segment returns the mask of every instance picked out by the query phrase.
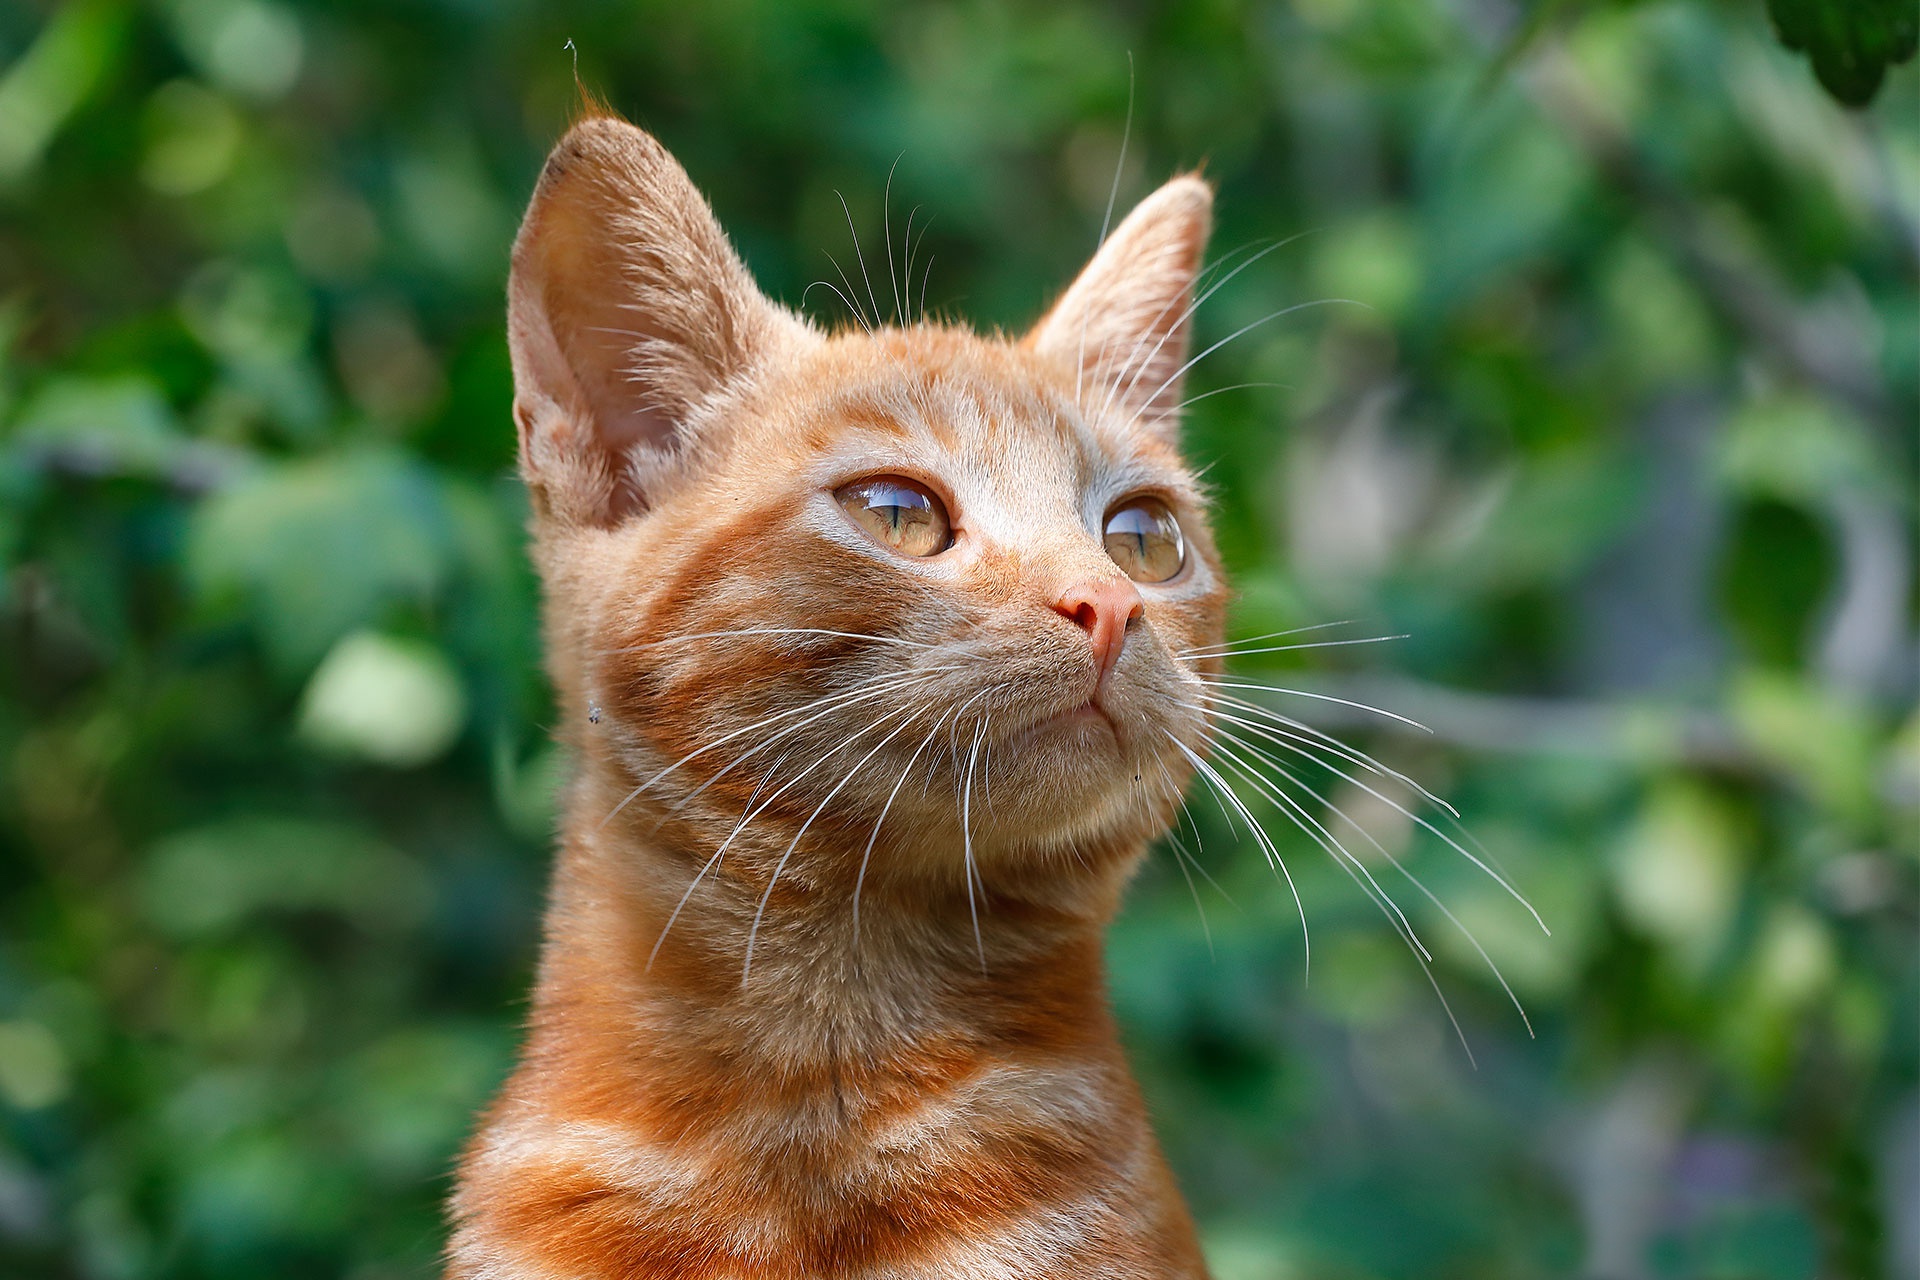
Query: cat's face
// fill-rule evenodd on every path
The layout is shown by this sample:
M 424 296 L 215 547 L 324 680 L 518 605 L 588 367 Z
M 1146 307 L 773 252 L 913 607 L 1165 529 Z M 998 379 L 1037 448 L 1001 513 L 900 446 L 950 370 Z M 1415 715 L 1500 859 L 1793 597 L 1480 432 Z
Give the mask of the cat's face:
M 1208 222 L 1205 187 L 1181 178 L 1137 210 L 1045 320 L 1018 343 L 927 323 L 823 337 L 758 294 L 677 165 L 638 130 L 600 119 L 581 126 L 556 150 L 516 248 L 513 311 L 518 416 L 549 595 L 549 645 L 575 742 L 631 785 L 625 810 L 684 846 L 799 884 L 932 882 L 1033 888 L 1126 859 L 1165 825 L 1206 736 L 1198 674 L 1220 639 L 1225 587 L 1196 484 L 1176 451 L 1176 416 L 1191 289 Z

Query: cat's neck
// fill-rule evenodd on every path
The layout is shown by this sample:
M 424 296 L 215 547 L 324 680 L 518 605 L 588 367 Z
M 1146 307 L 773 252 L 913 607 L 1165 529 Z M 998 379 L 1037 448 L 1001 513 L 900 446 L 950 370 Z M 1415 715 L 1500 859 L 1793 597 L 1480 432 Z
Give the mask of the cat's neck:
M 1063 904 L 1016 893 L 915 892 L 879 876 L 864 898 L 856 933 L 849 895 L 798 881 L 768 897 L 763 880 L 709 872 L 689 891 L 710 850 L 670 846 L 645 818 L 604 822 L 623 790 L 589 773 L 573 791 L 574 820 L 561 847 L 526 1052 L 463 1164 L 452 1275 L 506 1275 L 502 1261 L 580 1276 L 680 1275 L 664 1261 L 696 1255 L 715 1259 L 699 1276 L 833 1277 L 1030 1275 L 1034 1257 L 1055 1258 L 1046 1273 L 1190 1280 L 1205 1275 L 1189 1220 L 1151 1133 L 1106 1003 L 1102 931 L 1125 871 L 1119 860 L 1098 890 Z
M 1102 886 L 1068 906 L 995 891 L 896 883 L 879 873 L 867 879 L 858 911 L 846 886 L 822 887 L 790 874 L 769 895 L 765 875 L 736 874 L 705 847 L 676 847 L 644 812 L 602 825 L 612 787 L 579 788 L 556 875 L 534 1018 L 537 1037 L 568 1041 L 576 1052 L 594 1052 L 579 1028 L 583 1018 L 604 1028 L 618 1054 L 630 1059 L 637 1029 L 643 1028 L 652 1053 L 701 1053 L 720 1044 L 735 1061 L 817 1066 L 840 1073 L 849 1062 L 882 1069 L 895 1058 L 914 1058 L 930 1043 L 988 1058 L 1017 1050 L 1106 1058 L 1117 1043 L 1104 992 L 1101 937 L 1118 885 Z

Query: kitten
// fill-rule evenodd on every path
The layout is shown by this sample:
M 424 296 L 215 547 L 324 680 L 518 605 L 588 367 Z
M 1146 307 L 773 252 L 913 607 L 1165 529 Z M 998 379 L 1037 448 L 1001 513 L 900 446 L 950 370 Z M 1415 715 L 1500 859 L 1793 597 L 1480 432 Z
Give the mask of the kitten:
M 604 116 L 576 125 L 549 157 L 514 249 L 508 308 L 520 460 L 531 499 L 549 662 L 575 763 L 524 1057 L 466 1151 L 453 1201 L 449 1275 L 462 1278 L 1201 1277 L 1206 1267 L 1121 1051 L 1105 995 L 1101 936 L 1149 843 L 1165 829 L 1209 735 L 1199 696 L 1221 636 L 1226 588 L 1194 477 L 1179 457 L 1177 420 L 1192 290 L 1210 224 L 1210 189 L 1178 176 L 1135 208 L 1043 320 L 1017 341 L 927 322 L 826 335 L 762 296 L 681 167 L 648 134 Z

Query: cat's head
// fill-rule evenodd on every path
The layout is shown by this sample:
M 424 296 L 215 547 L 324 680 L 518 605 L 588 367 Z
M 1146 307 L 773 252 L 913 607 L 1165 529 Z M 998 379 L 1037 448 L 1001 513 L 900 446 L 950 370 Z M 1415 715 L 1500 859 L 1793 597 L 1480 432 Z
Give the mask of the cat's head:
M 731 849 L 717 874 L 779 875 L 798 887 L 846 882 L 963 886 L 1029 888 L 1127 862 L 1167 822 L 1207 735 L 1197 676 L 1220 637 L 1226 588 L 1195 479 L 1178 452 L 1178 415 L 1194 285 L 1210 221 L 1210 191 L 1197 177 L 1177 177 L 1134 209 L 1044 319 L 1017 341 L 927 322 L 826 334 L 762 296 L 684 172 L 651 136 L 613 119 L 580 123 L 552 152 L 515 247 L 509 312 L 521 462 L 534 507 L 552 665 L 570 737 L 600 785 L 582 795 L 700 855 Z

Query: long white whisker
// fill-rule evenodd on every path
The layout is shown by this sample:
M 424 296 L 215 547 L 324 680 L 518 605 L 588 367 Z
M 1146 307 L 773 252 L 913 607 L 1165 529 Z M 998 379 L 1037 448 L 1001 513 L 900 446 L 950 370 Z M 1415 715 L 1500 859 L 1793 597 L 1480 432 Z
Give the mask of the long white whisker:
M 1216 958 L 1209 924 L 1192 875 L 1188 868 L 1189 862 L 1205 876 L 1205 870 L 1194 855 L 1185 849 L 1176 824 L 1166 832 L 1168 847 L 1174 854 L 1177 867 L 1180 871 L 1192 897 L 1211 961 Z M 1184 809 L 1184 798 L 1163 759 L 1156 757 L 1155 762 L 1161 772 L 1161 783 Z
M 1184 293 L 1169 298 L 1147 323 L 1148 332 L 1158 326 L 1175 307 L 1185 303 L 1183 313 L 1170 324 L 1151 348 L 1136 346 L 1129 351 L 1127 358 L 1106 382 L 1104 395 L 1097 416 L 1105 416 L 1122 389 L 1130 390 L 1139 376 L 1127 377 L 1139 362 L 1142 368 L 1155 357 L 1164 346 L 1214 293 L 1265 253 L 1280 246 L 1272 245 L 1227 270 L 1227 264 L 1258 245 L 1256 241 L 1237 247 L 1206 267 L 1195 287 L 1199 287 L 1207 273 L 1219 273 L 1219 278 L 1204 287 L 1198 297 L 1188 299 Z M 1098 355 L 1094 365 L 1105 374 L 1106 366 L 1105 341 Z
M 742 986 L 746 984 L 750 977 L 751 961 L 759 927 L 782 870 L 814 821 L 833 799 L 874 756 L 918 718 L 920 711 L 916 711 L 871 748 L 825 796 L 799 828 L 776 863 L 757 908 L 748 936 L 742 970 Z
M 1297 907 L 1303 929 L 1303 986 L 1310 978 L 1310 941 L 1303 903 L 1286 864 L 1266 834 L 1218 772 L 1169 730 L 1165 734 L 1205 779 L 1237 809 L 1267 856 L 1270 864 L 1284 876 Z
M 1187 709 L 1218 716 L 1321 765 L 1325 763 L 1308 748 L 1327 751 L 1381 777 L 1397 781 L 1457 820 L 1460 815 L 1454 807 L 1405 774 L 1392 768 L 1330 736 L 1293 722 L 1259 705 L 1215 694 L 1206 694 L 1207 700 L 1262 716 L 1271 723 L 1246 719 L 1215 707 L 1211 712 L 1191 704 L 1179 704 Z
M 724 842 L 699 870 L 679 899 L 664 925 L 660 934 L 650 952 L 644 970 L 649 971 L 672 928 L 698 886 L 721 859 L 728 845 Z M 763 776 L 743 808 L 743 813 L 750 808 L 791 753 L 791 749 L 778 757 Z
M 1450 1002 L 1446 996 L 1431 968 L 1432 957 L 1390 896 L 1381 890 L 1371 875 L 1330 833 L 1326 833 L 1328 839 L 1341 848 L 1349 861 L 1366 873 L 1367 882 L 1372 885 L 1371 892 L 1349 869 L 1348 876 L 1385 911 L 1391 907 L 1388 917 L 1407 944 L 1414 960 L 1419 965 L 1435 994 L 1473 1068 L 1477 1071 L 1477 1061 Z M 1242 767 L 1241 774 L 1257 786 L 1261 780 Z M 1296 820 L 1295 825 L 1311 835 L 1305 826 Z M 1315 821 L 1314 826 L 1324 833 L 1326 829 Z M 1280 794 L 1276 788 L 1267 793 L 1276 796 Z M 1296 802 L 1294 807 L 1304 814 L 1304 809 L 1299 807 Z
M 880 812 L 863 853 L 854 888 L 852 907 L 852 939 L 857 945 L 860 929 L 860 908 L 861 894 L 870 859 L 883 823 L 894 801 L 921 754 L 938 733 L 949 712 L 943 714 L 909 758 Z
M 962 807 L 964 866 L 970 915 L 976 942 L 976 949 L 983 975 L 986 971 L 986 962 L 974 890 L 974 866 L 971 849 L 970 805 L 975 764 L 978 758 L 981 742 L 986 732 L 988 721 L 984 716 L 976 732 L 966 771 L 966 783 Z
M 1248 644 L 1351 625 L 1356 620 L 1348 619 L 1296 627 L 1216 644 L 1187 647 L 1178 651 L 1179 657 L 1230 649 L 1237 644 Z
M 1164 761 L 1156 759 L 1166 786 L 1174 797 L 1193 836 L 1195 849 L 1199 853 L 1204 854 L 1204 841 L 1198 824 L 1188 804 L 1182 788 L 1174 780 Z M 1229 905 L 1238 908 L 1238 904 L 1195 856 L 1193 866 L 1200 874 Z
M 908 322 L 907 315 L 911 310 L 912 297 L 911 280 L 915 242 L 913 232 L 913 223 L 921 206 L 916 205 L 910 212 L 908 224 L 903 234 L 903 262 L 902 275 L 905 281 L 904 300 L 906 310 L 902 315 L 901 321 L 903 325 Z
M 904 154 L 903 150 L 890 167 L 883 194 L 883 243 L 889 273 L 896 325 L 903 322 L 902 307 L 898 279 L 891 253 L 890 212 L 890 191 L 895 172 Z
M 1420 722 L 1391 711 L 1337 696 L 1304 690 L 1253 682 L 1237 681 L 1197 673 L 1199 679 L 1216 688 L 1226 688 L 1298 697 L 1337 704 L 1378 715 L 1430 734 L 1434 731 Z
M 1305 309 L 1338 303 L 1362 305 L 1350 299 L 1328 298 L 1298 304 L 1272 312 L 1242 327 L 1185 362 L 1140 403 L 1151 404 L 1201 360 L 1254 329 L 1272 321 Z
M 1238 775 L 1257 791 L 1273 800 L 1300 830 L 1314 840 L 1355 883 L 1379 905 L 1406 941 L 1429 960 L 1432 956 L 1395 901 L 1379 885 L 1368 868 L 1361 862 L 1293 797 L 1263 778 L 1237 754 L 1216 741 L 1214 752 L 1228 761 Z
M 842 205 L 855 250 L 857 259 L 867 290 L 869 301 L 871 303 L 876 324 L 879 320 L 879 311 L 871 280 L 868 274 L 861 245 L 851 215 L 849 206 L 843 193 L 836 190 L 835 193 Z
M 701 755 L 745 734 L 754 732 L 788 717 L 799 715 L 827 704 L 826 709 L 802 724 L 807 724 L 839 706 L 848 705 L 891 691 L 897 686 L 885 681 L 902 681 L 911 684 L 918 675 L 934 675 L 954 668 L 931 668 L 907 677 L 891 671 L 859 682 L 847 689 L 836 691 L 793 708 L 774 713 L 753 724 L 732 731 L 698 748 L 658 771 L 632 789 L 599 825 L 603 828 L 635 799 L 667 776 Z
M 756 807 L 745 813 L 736 823 L 708 864 L 717 863 L 720 857 L 753 820 L 779 799 L 785 793 L 847 746 L 893 717 L 910 709 L 902 707 L 886 714 L 849 736 L 810 764 L 792 779 L 781 786 Z
M 1212 657 L 1240 657 L 1258 654 L 1289 652 L 1322 648 L 1365 645 L 1403 640 L 1410 637 L 1407 633 L 1322 641 L 1251 648 L 1230 648 L 1199 656 Z M 1182 653 L 1179 657 L 1186 660 L 1194 655 Z
M 892 636 L 809 627 L 755 627 L 680 634 L 624 647 L 595 651 L 598 656 L 644 651 L 648 649 L 708 639 L 784 635 L 816 635 L 869 641 L 923 649 L 933 649 L 941 646 Z
M 805 306 L 807 296 L 813 287 L 827 287 L 838 296 L 849 312 L 853 314 L 867 332 L 871 333 L 871 328 L 867 324 L 864 317 L 845 292 L 831 282 L 823 279 L 813 281 L 803 291 L 800 305 Z M 839 270 L 839 263 L 835 262 L 836 270 Z
M 1385 803 L 1441 840 L 1481 870 L 1525 908 L 1546 936 L 1551 936 L 1551 930 L 1527 898 L 1504 876 L 1487 862 L 1461 844 L 1429 820 L 1358 778 L 1323 760 L 1315 760 L 1319 765 Z
M 857 294 L 842 266 L 830 251 L 827 255 L 846 287 L 846 292 L 840 296 L 846 301 L 863 328 L 871 336 L 875 324 L 869 322 L 863 310 L 858 306 L 856 298 Z M 875 323 L 879 320 L 876 314 Z M 849 223 L 851 228 L 850 214 Z
M 1413 963 L 1417 963 L 1421 969 L 1421 973 L 1427 977 L 1427 984 L 1434 989 L 1434 998 L 1440 1002 L 1440 1009 L 1446 1013 L 1446 1021 L 1453 1024 L 1453 1034 L 1459 1038 L 1459 1047 L 1467 1056 L 1467 1063 L 1477 1071 L 1480 1069 L 1480 1065 L 1473 1054 L 1473 1046 L 1467 1042 L 1467 1032 L 1459 1023 L 1459 1017 L 1453 1013 L 1453 1002 L 1446 997 L 1446 992 L 1440 988 L 1440 981 L 1434 977 L 1434 971 L 1432 971 L 1432 952 L 1428 952 L 1427 947 L 1413 931 L 1412 925 L 1404 925 L 1405 915 L 1400 915 L 1400 920 L 1403 923 L 1396 923 L 1396 933 L 1400 933 L 1409 951 L 1413 957 Z M 1375 899 L 1375 904 L 1379 906 L 1381 897 L 1385 899 L 1387 904 L 1394 906 L 1394 913 L 1400 913 L 1400 909 L 1397 904 L 1392 904 L 1392 898 L 1388 898 L 1385 891 L 1379 889 L 1379 885 L 1375 885 L 1375 890 L 1380 893 L 1380 897 Z M 1357 828 L 1357 823 L 1354 823 L 1354 819 L 1346 818 L 1346 814 L 1339 814 L 1348 821 L 1348 825 L 1353 825 Z M 1354 883 L 1359 884 L 1352 871 L 1348 871 L 1348 877 L 1354 879 Z M 1393 856 L 1388 856 L 1388 862 L 1393 862 L 1398 866 L 1398 860 L 1394 860 Z M 1521 1011 L 1521 1021 L 1526 1021 L 1526 1011 Z M 1370 872 L 1366 879 L 1373 882 L 1373 876 Z M 1355 859 L 1356 865 L 1361 865 L 1361 870 L 1366 868 Z M 1402 875 L 1407 875 L 1407 871 L 1402 866 Z M 1388 921 L 1392 922 L 1392 915 L 1388 915 Z M 1288 773 L 1288 770 L 1281 769 L 1281 773 Z M 1279 794 L 1276 788 L 1271 794 Z M 1373 899 L 1373 895 L 1369 891 L 1368 897 Z M 1353 854 L 1348 854 L 1348 858 L 1354 858 Z M 1365 885 L 1361 885 L 1361 890 L 1365 891 Z M 1505 985 L 1505 979 L 1501 979 L 1501 984 Z M 1297 820 L 1293 825 L 1300 825 Z M 1410 874 L 1406 879 L 1413 879 Z M 1306 827 L 1302 827 L 1302 831 L 1306 831 Z M 1365 831 L 1361 831 L 1361 835 L 1365 835 Z M 1321 827 L 1324 832 L 1326 827 Z M 1415 885 L 1420 886 L 1415 880 Z M 1529 1026 L 1527 1031 L 1532 1031 Z M 1330 832 L 1329 839 L 1332 839 Z M 1308 794 L 1313 794 L 1310 790 Z M 1339 841 L 1334 841 L 1337 845 Z
M 847 288 L 838 291 L 830 280 L 816 280 L 816 284 L 826 284 L 847 306 L 847 311 L 851 311 L 852 319 L 860 321 L 860 327 L 871 335 L 875 328 L 866 319 L 866 311 L 860 310 L 860 303 L 854 299 L 854 289 L 847 275 L 847 270 L 839 264 L 839 260 L 828 252 L 828 261 L 833 264 L 833 271 Z M 801 301 L 807 298 L 803 291 Z
M 1162 413 L 1162 417 L 1177 415 L 1196 404 L 1216 396 L 1240 390 L 1257 388 L 1274 389 L 1284 389 L 1290 384 L 1268 381 L 1248 381 L 1210 389 L 1186 398 Z
M 1551 937 L 1551 931 L 1531 902 L 1500 872 L 1487 861 L 1467 849 L 1445 832 L 1392 797 L 1384 794 L 1357 777 L 1314 757 L 1308 756 L 1323 768 L 1385 803 L 1443 841 L 1491 878 L 1526 910 L 1547 937 Z
M 1312 232 L 1301 232 L 1273 243 L 1253 254 L 1208 286 L 1188 304 L 1182 313 L 1162 334 L 1152 348 L 1129 359 L 1109 385 L 1108 394 L 1101 407 L 1100 416 L 1105 416 L 1122 388 L 1121 379 L 1126 378 L 1124 390 L 1131 395 L 1145 370 L 1174 335 L 1180 331 L 1206 301 L 1240 274 L 1267 256 Z M 1141 404 L 1151 404 L 1191 366 L 1191 361 Z M 1180 299 L 1176 296 L 1157 313 L 1151 323 L 1157 325 L 1174 303 Z
M 1297 778 L 1286 768 L 1276 765 L 1280 772 L 1337 816 L 1366 840 L 1447 918 L 1480 956 L 1520 1016 L 1530 1038 L 1537 1038 L 1525 1009 L 1497 964 L 1467 927 L 1426 884 L 1407 867 L 1402 860 L 1384 846 L 1374 835 L 1342 809 Z
M 1168 846 L 1175 856 L 1176 866 L 1180 871 L 1192 898 L 1211 960 L 1216 959 L 1209 925 L 1192 876 L 1186 864 L 1193 859 L 1182 847 L 1177 834 L 1171 831 L 1168 834 Z
M 783 728 L 742 753 L 673 805 L 669 812 L 678 812 L 744 762 L 789 735 L 797 732 L 833 712 L 886 695 L 918 687 L 941 671 L 934 670 L 901 677 L 894 682 L 829 707 L 803 721 Z

